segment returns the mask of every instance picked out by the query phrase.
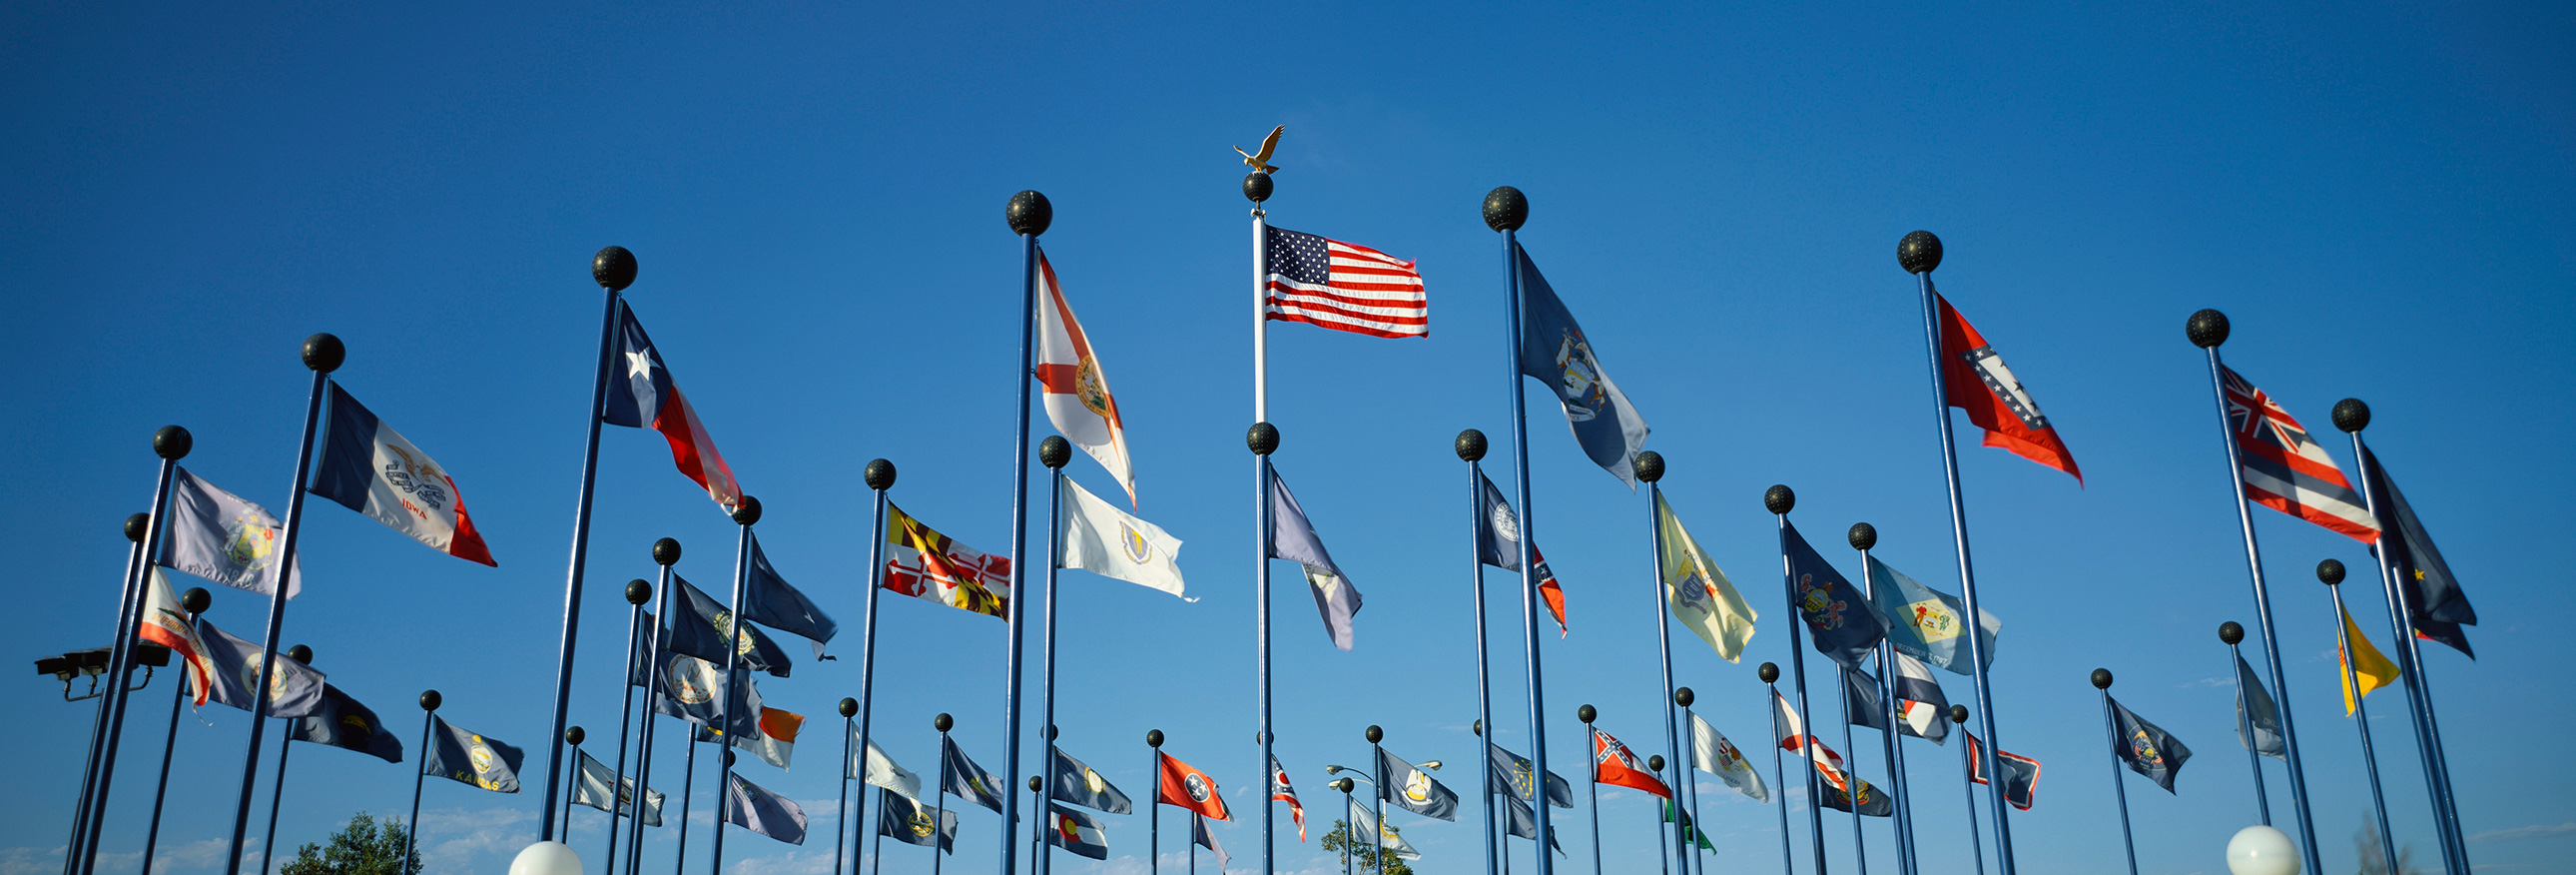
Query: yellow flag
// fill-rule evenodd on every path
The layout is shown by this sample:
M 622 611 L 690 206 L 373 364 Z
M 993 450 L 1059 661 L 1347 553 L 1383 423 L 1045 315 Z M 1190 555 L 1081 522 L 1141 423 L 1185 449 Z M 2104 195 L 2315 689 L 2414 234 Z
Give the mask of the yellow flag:
M 2344 697 L 2348 717 L 2357 710 L 2358 696 L 2365 696 L 2371 691 L 2393 684 L 2399 676 L 2399 669 L 2376 649 L 2362 634 L 2347 612 L 2342 612 L 2338 597 L 2338 610 L 2342 613 L 2348 650 L 2339 654 L 2347 668 L 2342 674 L 2344 683 Z M 2360 686 L 2357 694 L 2355 688 L 2356 675 Z
M 1736 663 L 1754 632 L 1757 615 L 1722 573 L 1703 553 L 1658 491 L 1655 498 L 1658 542 L 1662 553 L 1661 579 L 1666 586 L 1672 614 L 1711 646 L 1719 656 Z

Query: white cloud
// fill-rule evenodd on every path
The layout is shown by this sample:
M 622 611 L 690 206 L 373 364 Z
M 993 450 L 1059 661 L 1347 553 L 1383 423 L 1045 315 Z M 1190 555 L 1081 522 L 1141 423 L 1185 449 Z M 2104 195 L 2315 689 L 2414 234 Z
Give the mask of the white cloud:
M 2482 832 L 2468 837 L 2468 841 L 2479 842 L 2508 841 L 2562 836 L 2576 833 L 2576 821 L 2567 823 L 2534 825 Z

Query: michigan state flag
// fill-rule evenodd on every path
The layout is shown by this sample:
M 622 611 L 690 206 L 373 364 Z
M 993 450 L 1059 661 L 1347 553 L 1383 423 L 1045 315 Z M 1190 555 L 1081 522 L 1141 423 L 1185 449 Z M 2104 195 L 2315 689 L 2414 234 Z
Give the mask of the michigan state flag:
M 1429 773 L 1381 749 L 1377 753 L 1377 782 L 1382 799 L 1419 814 L 1447 821 L 1455 821 L 1459 799 L 1456 794 L 1432 778 Z
M 675 573 L 672 578 L 687 610 L 666 610 L 670 621 L 668 650 L 705 660 L 720 666 L 725 665 L 727 649 L 724 644 L 727 632 L 735 628 L 733 613 L 722 604 Z M 734 649 L 737 667 L 784 677 L 789 675 L 791 663 L 785 651 L 751 623 L 740 623 Z
M 521 787 L 516 774 L 524 760 L 520 749 L 457 727 L 433 715 L 429 746 L 424 753 L 423 774 L 445 778 L 495 792 L 517 793 Z
M 1806 542 L 1793 525 L 1783 524 L 1783 546 L 1790 572 L 1790 603 L 1809 629 L 1814 649 L 1846 667 L 1857 668 L 1886 636 L 1887 626 L 1866 597 L 1835 570 Z
M 1598 361 L 1582 329 L 1518 243 L 1513 244 L 1522 284 L 1521 373 L 1544 383 L 1558 395 L 1571 430 L 1588 457 L 1634 489 L 1634 461 L 1649 436 L 1648 427 Z
M 399 739 L 383 727 L 374 712 L 326 682 L 323 686 L 320 707 L 317 713 L 297 720 L 289 727 L 288 740 L 310 742 L 345 748 L 375 756 L 391 763 L 403 762 L 403 745 Z
M 1879 613 L 1888 618 L 1888 639 L 1895 650 L 1958 674 L 1971 674 L 1964 604 L 1956 598 L 1929 588 L 1871 556 L 1867 561 L 1870 575 L 1876 583 L 1871 597 Z M 1978 634 L 1986 664 L 1990 667 L 2001 622 L 1990 613 L 1981 610 Z
M 2131 713 L 2114 699 L 2107 699 L 2113 716 L 2113 753 L 2132 770 L 2148 778 L 2170 793 L 2179 770 L 2191 755 L 2191 751 L 2178 740 L 2160 728 Z
M 1085 806 L 1113 814 L 1128 814 L 1133 810 L 1130 798 L 1085 764 L 1058 749 L 1053 751 L 1051 799 Z
M 937 846 L 941 851 L 952 853 L 957 824 L 956 813 L 927 807 L 914 800 L 888 790 L 879 789 L 880 806 L 877 834 L 918 846 Z

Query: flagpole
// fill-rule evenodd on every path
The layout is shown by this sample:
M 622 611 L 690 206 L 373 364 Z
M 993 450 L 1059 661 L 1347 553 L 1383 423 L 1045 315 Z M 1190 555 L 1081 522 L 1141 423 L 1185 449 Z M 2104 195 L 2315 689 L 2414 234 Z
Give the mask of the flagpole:
M 1530 208 L 1523 193 L 1508 185 L 1492 189 L 1481 204 L 1481 216 L 1489 228 L 1501 234 L 1507 284 L 1507 346 L 1512 405 L 1517 498 L 1521 527 L 1521 591 L 1524 615 L 1533 772 L 1542 783 L 1547 772 L 1547 750 L 1545 733 L 1534 534 L 1534 511 L 1531 500 L 1525 394 L 1521 373 L 1524 305 L 1516 232 L 1525 222 Z M 1535 871 L 1538 875 L 1553 875 L 1551 813 L 1544 803 L 1533 806 L 1536 836 Z
M 1061 561 L 1061 502 L 1065 478 L 1060 469 L 1070 461 L 1071 446 L 1062 436 L 1050 435 L 1040 442 L 1039 460 L 1047 468 L 1050 482 L 1047 551 L 1048 562 L 1045 579 L 1045 603 L 1042 636 L 1042 706 L 1041 735 L 1046 741 L 1050 765 L 1047 770 L 1050 798 L 1055 790 L 1053 783 L 1058 777 L 1051 761 L 1057 748 L 1058 729 L 1054 719 L 1057 609 L 1057 583 Z M 1033 850 L 1036 873 L 1042 875 L 1051 872 L 1052 855 L 1041 846 Z
M 1994 756 L 1999 744 L 1984 642 L 1980 634 L 1982 617 L 1967 534 L 1962 487 L 1944 380 L 1940 333 L 1931 274 L 1943 260 L 1940 240 L 1930 232 L 1917 230 L 1900 239 L 1898 258 L 1901 268 L 1917 276 L 1924 317 L 1937 429 L 1943 453 L 1946 483 L 1962 585 L 1962 602 L 1969 628 L 1967 636 L 1971 660 L 1971 673 L 1979 718 L 1988 731 L 1986 771 L 2000 775 L 2000 767 Z M 2017 875 L 2002 784 L 1999 780 L 1988 783 L 2000 875 Z
M 2127 859 L 2129 875 L 2137 875 L 2138 871 L 2123 780 L 2121 758 L 2115 755 L 2110 761 Z M 2108 739 L 2116 752 L 2121 744 L 2107 691 L 2113 682 L 2112 672 L 2098 667 L 2090 675 L 2091 682 L 2101 693 L 2102 707 Z M 2003 783 L 2001 772 L 1995 772 L 1990 779 L 1990 786 L 2000 787 Z M 1990 737 L 1988 741 L 1990 749 L 1993 741 Z
M 340 340 L 326 332 L 307 337 L 300 356 L 313 375 L 295 475 L 279 545 L 262 650 L 262 661 L 253 694 L 252 717 L 226 863 L 226 875 L 240 875 L 250 808 L 256 785 L 256 768 L 268 711 L 278 639 L 293 574 L 307 480 L 310 472 L 313 446 L 329 374 L 343 363 L 346 349 Z M 158 513 L 154 516 L 155 544 L 163 527 Z M 110 756 L 114 746 L 111 734 Z
M 93 868 L 121 738 L 122 723 L 130 691 L 126 686 L 133 660 L 145 581 L 167 531 L 164 519 L 177 462 L 191 451 L 194 439 L 186 429 L 173 425 L 156 430 L 153 440 L 154 452 L 163 459 L 157 476 L 154 503 L 146 522 L 141 551 L 130 565 L 120 593 L 119 627 L 112 638 L 109 672 L 111 682 L 100 706 L 99 732 L 94 732 L 90 783 L 81 799 L 86 815 L 76 816 L 80 846 L 66 846 L 66 863 L 77 853 L 80 873 L 87 875 Z M 337 339 L 322 333 L 307 341 L 309 363 L 315 339 L 330 338 L 331 366 L 336 367 L 340 348 Z M 255 769 L 256 745 L 245 768 Z M 251 778 L 245 778 L 245 814 Z M 306 439 L 309 448 L 312 424 L 308 418 Z M 273 634 L 268 645 L 274 653 Z
M 1967 795 L 1965 809 L 1969 822 L 1974 872 L 1983 875 L 1983 868 L 1980 832 L 1976 823 L 1977 799 L 1975 791 L 1973 752 L 1977 744 L 1969 734 L 1966 725 L 1969 714 L 1965 705 L 1953 704 L 1949 712 L 1954 725 L 1961 731 L 1963 742 L 1961 753 L 1963 769 L 1963 789 Z
M 1846 743 L 1845 750 L 1852 752 L 1852 762 L 1846 764 L 1845 773 L 1847 795 L 1851 796 L 1855 848 L 1856 870 L 1860 875 L 1866 875 L 1867 870 L 1863 824 L 1863 817 L 1859 810 L 1861 801 L 1857 788 L 1861 779 L 1856 772 L 1857 751 L 1851 726 L 1849 697 L 1847 691 L 1851 669 L 1837 664 L 1837 680 L 1844 688 L 1838 690 L 1841 707 L 1843 730 Z
M 2290 786 L 2300 837 L 2300 849 L 2307 872 L 2322 872 L 2307 793 L 2288 689 L 2273 623 L 2258 542 L 2247 502 L 2240 450 L 2230 420 L 2218 347 L 2227 340 L 2231 328 L 2225 315 L 2216 309 L 2201 309 L 2190 316 L 2186 324 L 2187 339 L 2205 351 L 2233 492 L 2230 500 L 2239 517 L 2252 588 L 2285 747 Z
M 2449 875 L 2467 875 L 2471 867 L 2461 835 L 2449 774 L 2416 636 L 2412 632 L 2398 575 L 2384 550 L 2374 557 L 2389 608 L 2393 649 L 2397 651 L 2401 678 L 2406 688 L 2430 798 L 2435 808 L 2437 834 L 2443 841 L 2445 869 Z M 2358 398 L 2345 398 L 2332 407 L 2332 419 L 2337 428 L 2350 435 L 2367 506 L 2374 520 L 2380 522 L 2383 542 L 2395 530 L 2393 511 L 2383 514 L 2378 493 L 2370 484 L 2387 482 L 2384 471 L 2379 470 L 2359 433 L 2369 425 L 2372 411 Z
M 844 749 L 840 779 L 836 793 L 836 809 L 835 858 L 831 872 L 837 875 L 844 871 L 845 849 L 848 843 L 849 810 L 848 789 L 852 758 L 851 744 L 855 731 L 854 716 L 859 708 L 855 698 L 845 697 L 837 705 L 838 712 L 845 720 Z M 866 790 L 863 783 L 862 794 Z
M 273 858 L 274 841 L 288 757 L 291 747 L 291 724 L 296 718 L 279 717 L 281 735 L 280 750 L 273 781 L 272 803 L 261 856 L 263 872 L 275 871 L 276 867 Z M 313 654 L 307 645 L 298 644 L 287 651 L 288 657 L 308 666 Z
M 65 846 L 63 865 L 66 875 L 78 871 L 82 857 L 78 849 L 85 847 L 96 784 L 99 757 L 107 735 L 109 698 L 101 696 L 94 714 L 93 727 L 73 819 L 72 834 Z M 139 513 L 127 517 L 123 529 L 131 544 L 128 563 L 120 580 L 117 630 L 139 624 L 140 598 L 137 577 L 138 570 L 145 568 L 143 541 L 152 513 Z
M 415 870 L 412 863 L 419 830 L 418 815 L 426 771 L 414 768 L 415 788 L 409 818 L 405 823 L 404 853 L 398 864 L 397 875 L 411 875 Z M 441 693 L 434 689 L 423 691 L 418 701 L 425 714 L 420 746 L 421 756 L 427 757 L 435 720 L 434 713 L 442 703 Z
M 624 247 L 611 245 L 597 252 L 592 263 L 592 277 L 604 290 L 603 314 L 595 371 L 593 399 L 589 412 L 573 539 L 565 589 L 564 612 L 550 738 L 559 737 L 566 728 L 592 510 L 600 430 L 604 417 L 608 383 L 613 372 L 613 338 L 622 299 L 620 293 L 636 279 L 637 259 Z M 560 748 L 550 746 L 545 796 L 541 809 L 540 842 L 555 839 L 555 795 L 562 767 Z
M 156 793 L 142 858 L 142 875 L 150 875 L 153 863 L 175 745 L 175 738 L 184 703 L 187 698 L 187 686 L 174 680 L 174 695 L 170 721 L 165 740 L 164 757 L 156 786 Z M 210 594 L 203 588 L 193 587 L 180 598 L 182 610 L 188 614 L 187 620 L 191 629 L 195 629 L 195 621 L 210 605 Z M 128 530 L 138 535 L 149 520 L 137 519 L 145 515 L 138 514 L 128 519 Z M 187 674 L 184 667 L 180 673 L 183 679 Z
M 934 717 L 934 728 L 938 731 L 941 741 L 941 785 L 934 789 L 935 809 L 933 825 L 934 842 L 933 875 L 939 875 L 943 856 L 953 853 L 953 840 L 941 832 L 945 829 L 945 798 L 946 752 L 949 746 L 949 731 L 953 726 L 953 720 L 949 714 L 942 712 Z M 866 790 L 863 784 L 862 793 Z
M 1774 756 L 1775 778 L 1772 792 L 1777 799 L 1783 852 L 1783 875 L 1794 875 L 1794 861 L 1787 805 L 1787 790 L 1780 752 L 1783 748 L 1779 742 L 1780 728 L 1776 715 L 1773 721 L 1772 741 L 1769 745 Z M 1766 708 L 1776 712 L 1778 697 L 1776 682 L 1780 673 L 1775 663 L 1764 662 L 1757 669 L 1758 678 L 1765 684 L 1771 697 L 1765 701 Z
M 578 780 L 579 768 L 580 746 L 586 739 L 586 732 L 581 726 L 576 725 L 567 728 L 561 744 L 571 748 L 573 755 L 570 759 L 575 765 L 574 769 L 566 770 L 562 800 L 562 818 L 566 824 L 566 836 L 570 835 L 568 824 L 573 793 L 572 784 Z
M 731 515 L 738 526 L 736 566 L 728 609 L 723 692 L 719 699 L 716 725 L 718 736 L 720 774 L 710 853 L 711 873 L 721 874 L 725 827 L 731 797 L 730 782 L 735 761 L 736 715 L 742 701 L 740 690 L 749 684 L 747 669 L 737 676 L 744 635 L 742 611 L 746 597 L 754 526 L 762 517 L 762 504 L 754 497 L 744 494 Z M 759 716 L 753 714 L 751 725 L 757 726 Z
M 1910 797 L 1898 729 L 1900 716 L 1894 685 L 1898 675 L 1891 637 L 1882 637 L 1878 649 L 1879 663 L 1876 681 L 1884 723 L 1882 727 L 1883 752 L 1890 767 L 1891 801 L 1894 808 L 1892 822 L 1898 846 L 1897 859 L 1902 875 L 1913 875 L 1918 865 L 1914 858 L 1914 845 L 1910 815 Z M 1847 541 L 1862 557 L 1862 594 L 1875 605 L 1871 552 L 1877 538 L 1875 527 L 1865 522 L 1857 522 L 1847 530 Z
M 2398 857 L 2388 819 L 2368 721 L 2366 698 L 2368 690 L 2360 688 L 2353 656 L 2354 646 L 2347 634 L 2349 620 L 2339 594 L 2339 585 L 2347 573 L 2341 561 L 2329 558 L 2320 562 L 2316 570 L 2319 581 L 2327 586 L 2334 613 L 2341 679 L 2349 693 L 2359 734 L 2385 865 L 2393 869 L 2398 865 Z
M 1031 189 L 1014 194 L 1006 205 L 1006 223 L 1022 240 L 1024 299 L 1016 317 L 1022 330 L 1016 385 L 1014 473 L 1012 482 L 1011 591 L 1009 604 L 1004 713 L 1006 747 L 1005 775 L 1018 775 L 1023 649 L 1020 618 L 1022 603 L 1026 600 L 1025 567 L 1028 477 L 1030 381 L 1034 378 L 1034 333 L 1040 254 L 1038 238 L 1052 225 L 1052 206 L 1045 196 Z M 1006 875 L 1016 872 L 1016 805 L 1004 813 L 999 872 Z M 1038 823 L 1045 823 L 1044 798 L 1039 798 L 1033 811 Z
M 1372 724 L 1365 729 L 1364 736 L 1372 747 L 1371 771 L 1374 801 L 1372 806 L 1373 816 L 1380 835 L 1376 837 L 1377 846 L 1375 855 L 1378 865 L 1379 875 L 1385 875 L 1385 849 L 1383 845 L 1383 834 L 1389 828 L 1385 825 L 1383 808 L 1388 789 L 1386 782 L 1388 778 L 1383 769 L 1384 759 L 1380 743 L 1383 737 L 1383 732 L 1380 726 Z
M 1271 485 L 1274 476 L 1269 456 L 1276 448 L 1279 436 L 1266 415 L 1266 327 L 1268 320 L 1266 199 L 1273 193 L 1273 179 L 1258 168 L 1243 178 L 1242 193 L 1253 205 L 1250 210 L 1253 245 L 1253 327 L 1254 424 L 1246 439 L 1256 457 L 1256 676 L 1259 718 L 1258 741 L 1262 757 L 1261 771 L 1267 775 L 1273 755 L 1270 624 L 1270 556 L 1273 546 Z M 1275 818 L 1270 801 L 1262 805 L 1262 873 L 1276 873 L 1273 833 Z
M 629 643 L 623 676 L 618 680 L 622 690 L 619 734 L 611 794 L 611 819 L 607 831 L 607 850 L 603 862 L 603 873 L 615 873 L 620 836 L 617 828 L 621 812 L 625 807 L 626 756 L 634 707 L 633 677 L 639 662 L 638 650 L 643 641 L 642 623 L 645 605 L 655 593 L 652 584 L 640 579 L 632 579 L 626 587 L 624 594 L 631 607 Z M 640 822 L 645 786 L 639 779 L 634 797 L 635 819 Z
M 1469 476 L 1467 483 L 1470 512 L 1470 589 L 1473 602 L 1472 617 L 1476 650 L 1476 682 L 1479 737 L 1491 748 L 1491 737 L 1482 735 L 1481 730 L 1493 726 L 1491 713 L 1485 589 L 1483 575 L 1482 543 L 1488 522 L 1483 514 L 1484 480 L 1479 463 L 1488 450 L 1487 440 L 1480 430 L 1470 428 L 1461 431 L 1452 443 L 1458 458 L 1467 463 Z M 1495 827 L 1496 808 L 1492 799 L 1495 792 L 1489 748 L 1484 783 L 1483 804 L 1486 872 L 1490 875 L 1497 873 L 1497 856 L 1506 854 Z M 1543 792 L 1544 775 L 1538 778 Z
M 651 550 L 652 558 L 659 568 L 656 586 L 655 618 L 647 637 L 650 647 L 645 660 L 645 705 L 639 717 L 638 762 L 636 814 L 630 820 L 627 872 L 631 875 L 640 872 L 644 823 L 640 817 L 650 785 L 653 745 L 657 733 L 652 704 L 657 693 L 655 684 L 660 676 L 669 632 L 662 618 L 669 613 L 674 575 L 672 568 L 682 555 L 681 545 L 676 539 L 666 537 L 657 539 Z M 681 823 L 678 831 L 685 835 L 686 823 Z
M 1343 836 L 1345 840 L 1345 846 L 1343 850 L 1344 875 L 1353 875 L 1353 858 L 1357 855 L 1356 834 L 1356 818 L 1350 794 L 1354 782 L 1348 778 L 1342 778 L 1329 785 L 1341 791 L 1345 797 L 1345 815 Z
M 1811 731 L 1814 726 L 1809 707 L 1803 668 L 1802 622 L 1789 622 L 1793 685 L 1797 697 L 1798 718 L 1800 722 L 1799 749 L 1810 765 L 1802 767 L 1808 792 L 1810 829 L 1815 875 L 1825 875 L 1828 871 L 1821 817 L 1819 778 L 1813 764 L 1818 760 L 1812 746 L 1816 743 Z M 1777 521 L 1787 603 L 1794 611 L 1798 602 L 1794 570 L 1790 564 L 1788 544 L 1789 526 L 1786 515 L 1795 505 L 1795 492 L 1785 485 L 1775 484 L 1762 496 L 1766 509 L 1773 513 Z
M 1689 796 L 1690 834 L 1685 840 L 1685 844 L 1690 850 L 1697 872 L 1705 873 L 1706 860 L 1699 843 L 1705 835 L 1705 821 L 1701 818 L 1695 770 L 1699 765 L 1698 746 L 1693 722 L 1696 718 L 1690 707 L 1696 696 L 1689 687 L 1682 687 L 1675 692 L 1675 701 L 1681 706 L 1684 726 L 1692 730 L 1694 742 L 1685 768 L 1677 771 L 1685 780 Z
M 1159 870 L 1159 779 L 1162 755 L 1158 752 L 1165 735 L 1158 729 L 1150 729 L 1145 737 L 1151 756 L 1150 775 L 1154 775 L 1157 783 L 1156 800 L 1154 804 L 1149 804 L 1149 851 L 1148 855 L 1149 875 L 1155 875 Z
M 873 669 L 879 595 L 882 586 L 887 529 L 888 492 L 897 480 L 897 467 L 887 459 L 879 458 L 870 461 L 864 468 L 864 481 L 874 493 L 867 587 L 864 603 L 860 690 L 856 721 L 859 769 L 863 784 L 852 800 L 860 833 L 854 835 L 850 875 L 854 875 L 871 824 L 864 815 L 867 791 L 864 779 L 867 747 L 871 729 Z M 850 771 L 849 761 L 845 760 L 843 772 Z
M 2238 645 L 2243 636 L 2243 626 L 2233 621 L 2226 621 L 2219 628 L 2220 639 L 2228 645 L 2234 663 L 2228 667 L 2236 682 L 2236 690 L 2240 739 L 2247 751 L 2254 781 L 2261 825 L 2272 825 L 2260 759 L 2251 722 L 2250 698 L 2243 683 L 2243 672 L 2237 667 L 2242 661 Z
M 1674 850 L 1670 845 L 1659 843 L 1659 857 L 1662 863 L 1662 871 L 1669 874 L 1673 871 Z M 1649 756 L 1647 764 L 1649 772 L 1660 779 L 1669 779 L 1669 776 L 1662 774 L 1665 762 L 1662 756 L 1658 754 Z M 1658 822 L 1656 828 L 1659 834 L 1665 831 L 1662 823 Z M 1669 810 L 1669 799 L 1666 804 Z M 1671 819 L 1677 821 L 1678 817 Z
M 1669 592 L 1662 582 L 1662 571 L 1666 562 L 1656 509 L 1660 495 L 1659 481 L 1665 472 L 1664 460 L 1657 451 L 1648 450 L 1638 453 L 1632 464 L 1635 478 L 1647 484 L 1648 531 L 1652 564 L 1649 575 L 1654 623 L 1658 637 L 1663 696 L 1663 720 L 1669 760 L 1678 765 L 1682 761 L 1679 751 L 1675 694 L 1668 617 L 1670 613 Z M 1674 851 L 1684 872 L 1690 872 L 1689 841 L 1676 816 L 1672 837 Z
M 695 750 L 699 743 L 694 730 L 686 730 L 684 734 L 684 779 L 681 815 L 676 832 L 677 846 L 675 850 L 675 875 L 685 875 L 686 843 L 693 789 Z M 720 831 L 722 825 L 720 821 L 715 827 Z

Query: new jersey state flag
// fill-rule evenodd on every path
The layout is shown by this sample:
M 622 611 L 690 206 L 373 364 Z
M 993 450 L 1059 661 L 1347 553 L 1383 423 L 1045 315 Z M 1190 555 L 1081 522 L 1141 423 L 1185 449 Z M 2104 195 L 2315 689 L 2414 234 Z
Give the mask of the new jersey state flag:
M 1756 613 L 1721 571 L 1699 547 L 1657 489 L 1654 495 L 1657 536 L 1662 556 L 1661 577 L 1673 617 L 1708 643 L 1719 656 L 1731 662 L 1739 661 L 1744 648 L 1755 633 Z
M 1996 350 L 1937 292 L 1933 293 L 1939 320 L 1941 378 L 1947 405 L 1964 410 L 1971 422 L 1984 431 L 1983 445 L 2002 448 L 2040 464 L 2062 470 L 2082 482 L 2081 472 L 2051 423 Z
M 1035 377 L 1043 387 L 1043 403 L 1051 423 L 1066 439 L 1096 459 L 1118 481 L 1135 504 L 1134 481 L 1118 407 L 1087 336 L 1066 300 L 1051 264 L 1041 250 L 1038 257 L 1039 280 L 1044 293 L 1038 298 L 1035 333 L 1038 343 Z
M 489 566 L 497 566 L 465 510 L 459 490 L 445 470 L 396 431 L 387 426 L 336 383 L 330 385 L 329 419 L 310 493 L 329 498 L 440 551 Z

